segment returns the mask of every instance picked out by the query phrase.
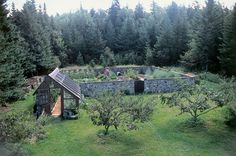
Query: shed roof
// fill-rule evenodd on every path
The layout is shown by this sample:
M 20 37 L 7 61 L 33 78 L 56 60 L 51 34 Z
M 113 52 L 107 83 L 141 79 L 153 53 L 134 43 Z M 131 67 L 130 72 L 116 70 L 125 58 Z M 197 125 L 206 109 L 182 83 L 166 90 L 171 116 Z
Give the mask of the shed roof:
M 49 74 L 49 78 L 50 77 L 64 88 L 72 94 L 77 97 L 80 98 L 80 88 L 78 84 L 71 79 L 66 75 L 60 72 L 60 71 L 57 67 L 53 72 Z
M 71 79 L 66 75 L 60 72 L 60 71 L 57 67 L 53 72 L 48 75 L 51 79 L 57 83 L 66 90 L 70 93 L 76 97 L 80 99 L 80 88 L 78 84 Z M 37 89 L 34 94 L 35 94 L 40 87 L 43 83 L 41 83 L 41 84 Z

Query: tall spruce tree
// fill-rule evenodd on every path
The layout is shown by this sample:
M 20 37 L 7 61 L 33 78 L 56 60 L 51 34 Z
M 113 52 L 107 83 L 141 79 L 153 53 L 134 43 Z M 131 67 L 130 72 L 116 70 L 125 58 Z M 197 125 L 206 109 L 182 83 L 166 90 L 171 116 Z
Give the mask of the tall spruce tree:
M 219 57 L 221 66 L 224 71 L 229 75 L 236 75 L 236 5 L 235 5 L 233 10 L 232 13 L 227 15 L 225 19 L 224 25 L 223 40 L 222 46 L 220 50 L 220 55 Z
M 53 55 L 51 50 L 50 35 L 48 32 L 49 31 L 49 27 L 46 21 L 46 15 L 44 15 L 42 10 L 38 13 L 36 7 L 34 0 L 29 0 L 31 1 L 28 1 L 24 4 L 22 12 L 16 17 L 14 17 L 14 13 L 12 18 L 14 19 L 18 18 L 17 20 L 13 20 L 13 21 L 17 21 L 15 24 L 20 32 L 22 37 L 24 38 L 28 46 L 29 51 L 28 56 L 28 60 L 30 61 L 31 71 L 28 71 L 27 75 L 29 76 L 35 74 L 37 74 L 43 72 L 43 73 L 57 66 L 58 65 L 58 61 L 57 60 Z
M 219 61 L 217 57 L 218 55 L 219 57 L 219 48 L 221 43 L 223 24 L 223 16 L 224 18 L 222 6 L 220 4 L 216 4 L 214 0 L 209 0 L 206 2 L 206 6 L 202 11 L 200 23 L 194 22 L 194 26 L 198 27 L 198 29 L 192 36 L 191 42 L 189 44 L 189 51 L 186 52 L 184 56 L 182 56 L 182 60 L 181 62 L 188 67 L 214 71 L 219 69 Z
M 25 59 L 26 54 L 25 56 L 26 49 L 20 45 L 24 42 L 23 41 L 22 39 L 16 31 L 14 27 L 10 22 L 10 21 L 7 16 L 8 15 L 8 11 L 6 8 L 6 2 L 5 0 L 1 0 L 0 3 L 0 56 L 1 54 L 0 61 L 0 104 L 5 106 L 5 102 L 9 102 L 9 101 L 18 99 L 19 98 L 23 96 L 22 86 L 24 83 L 24 69 L 21 67 L 24 62 L 20 62 Z
M 161 27 L 160 36 L 157 37 L 157 41 L 155 45 L 154 46 L 153 52 L 155 53 L 153 54 L 154 60 L 154 65 L 165 66 L 170 65 L 172 64 L 171 60 L 175 51 L 173 43 L 174 42 L 173 33 L 173 27 L 171 24 L 171 22 L 168 16 L 166 15 L 161 24 Z

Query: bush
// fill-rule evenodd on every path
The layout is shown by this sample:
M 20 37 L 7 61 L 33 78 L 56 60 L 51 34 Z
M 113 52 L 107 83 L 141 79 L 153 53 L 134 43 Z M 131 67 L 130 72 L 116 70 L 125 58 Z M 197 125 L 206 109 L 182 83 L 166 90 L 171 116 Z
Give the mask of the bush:
M 234 78 L 232 78 L 229 80 L 222 81 L 218 90 L 218 96 L 220 97 L 220 101 L 224 102 L 226 104 L 227 108 L 226 123 L 231 126 L 236 126 L 236 82 Z
M 200 74 L 200 78 L 207 81 L 211 82 L 218 83 L 222 82 L 222 78 L 217 74 L 209 73 L 211 72 L 205 72 L 207 73 Z
M 136 79 L 137 79 L 138 73 L 138 72 L 132 69 L 128 69 L 124 74 L 124 76 L 129 78 Z
M 77 79 L 75 80 L 82 79 L 92 79 L 96 78 L 96 74 L 94 70 L 90 68 L 86 69 L 81 69 L 81 71 L 74 73 L 70 72 L 72 73 L 69 73 L 69 77 L 71 77 L 73 79 Z
M 13 113 L 7 114 L 4 118 L 0 120 L 0 140 L 3 141 L 13 142 L 24 141 L 34 142 L 44 137 L 45 136 L 45 132 L 40 122 L 36 122 L 36 118 L 28 112 L 21 112 L 19 113 Z

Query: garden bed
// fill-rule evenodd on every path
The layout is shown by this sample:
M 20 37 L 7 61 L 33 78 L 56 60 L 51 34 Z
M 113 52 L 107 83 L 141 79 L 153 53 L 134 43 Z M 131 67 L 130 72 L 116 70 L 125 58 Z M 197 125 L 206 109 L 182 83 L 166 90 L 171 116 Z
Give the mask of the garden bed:
M 93 96 L 101 93 L 106 91 L 117 92 L 119 91 L 124 92 L 127 94 L 146 93 L 172 92 L 177 90 L 180 87 L 177 83 L 178 80 L 181 79 L 187 82 L 191 85 L 194 83 L 194 76 L 190 76 L 182 74 L 183 73 L 178 73 L 174 71 L 151 66 L 119 66 L 120 67 L 102 68 L 84 68 L 86 67 L 79 68 L 75 68 L 71 71 L 67 69 L 67 70 L 61 69 L 66 73 L 74 80 L 80 84 L 81 89 L 81 93 L 87 96 Z

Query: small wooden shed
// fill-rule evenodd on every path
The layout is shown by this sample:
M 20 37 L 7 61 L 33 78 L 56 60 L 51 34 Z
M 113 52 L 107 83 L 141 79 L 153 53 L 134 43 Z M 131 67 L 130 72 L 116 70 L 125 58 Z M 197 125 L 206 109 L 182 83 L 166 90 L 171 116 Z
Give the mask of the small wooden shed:
M 71 99 L 74 99 L 75 103 L 76 101 L 76 105 L 79 109 L 80 98 L 81 100 L 80 92 L 80 88 L 78 84 L 71 79 L 66 75 L 61 72 L 60 71 L 57 67 L 54 71 L 47 76 L 45 76 L 44 80 L 39 86 L 34 93 L 34 95 L 36 95 L 35 111 L 34 111 L 38 118 L 43 112 L 49 115 L 51 114 L 51 108 L 53 105 L 52 95 L 51 90 L 54 88 L 58 88 L 60 89 L 61 103 L 61 117 L 63 117 L 64 111 L 64 105 L 65 99 L 68 99 L 68 98 L 68 97 L 65 98 L 65 93 L 69 94 Z

